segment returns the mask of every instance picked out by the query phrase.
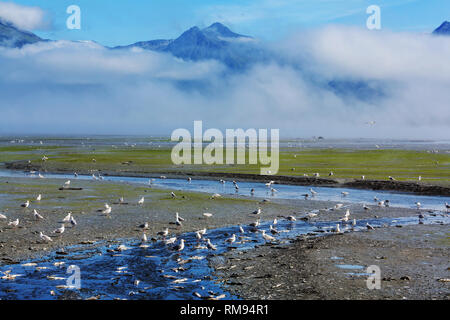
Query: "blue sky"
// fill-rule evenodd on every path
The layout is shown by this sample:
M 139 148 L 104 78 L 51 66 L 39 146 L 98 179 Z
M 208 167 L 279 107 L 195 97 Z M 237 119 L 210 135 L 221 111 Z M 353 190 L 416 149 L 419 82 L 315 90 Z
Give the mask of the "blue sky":
M 286 0 L 239 1 L 235 0 L 113 0 L 18 0 L 13 3 L 32 6 L 38 6 L 45 10 L 53 23 L 49 30 L 34 30 L 39 35 L 50 39 L 93 40 L 105 45 L 113 45 L 128 44 L 136 41 L 163 38 L 174 38 L 193 25 L 201 27 L 216 21 L 222 22 L 238 33 L 251 35 L 264 40 L 276 40 L 298 29 L 311 28 L 326 24 L 344 24 L 364 27 L 367 18 L 366 9 L 369 5 L 380 5 L 382 12 L 382 28 L 397 31 L 430 32 L 445 20 L 450 20 L 450 1 L 434 0 Z M 67 17 L 66 8 L 73 4 L 78 5 L 82 12 L 82 30 L 68 30 L 65 25 Z

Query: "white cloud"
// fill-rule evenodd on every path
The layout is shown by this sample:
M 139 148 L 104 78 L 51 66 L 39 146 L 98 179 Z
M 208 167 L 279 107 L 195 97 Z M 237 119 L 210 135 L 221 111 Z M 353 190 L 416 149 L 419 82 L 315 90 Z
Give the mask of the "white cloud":
M 1 18 L 13 24 L 20 29 L 27 30 L 31 30 L 40 29 L 48 27 L 49 21 L 47 20 L 45 11 L 38 7 L 32 6 L 27 6 L 16 4 L 12 2 L 6 2 L 0 1 L 0 18 Z
M 139 50 L 107 50 L 93 43 L 52 42 L 27 46 L 21 49 L 1 49 L 0 99 L 0 132 L 95 133 L 168 133 L 179 127 L 191 128 L 194 120 L 203 120 L 206 127 L 229 128 L 280 128 L 283 136 L 368 137 L 397 138 L 448 138 L 450 118 L 450 90 L 450 38 L 403 33 L 371 32 L 366 30 L 340 27 L 329 27 L 306 33 L 302 32 L 280 43 L 269 45 L 275 59 L 270 63 L 261 63 L 242 73 L 230 73 L 217 61 L 185 62 L 166 54 Z M 369 99 L 337 93 L 327 83 L 332 80 L 374 83 L 383 90 L 384 96 Z M 377 124 L 371 127 L 364 124 L 374 119 Z

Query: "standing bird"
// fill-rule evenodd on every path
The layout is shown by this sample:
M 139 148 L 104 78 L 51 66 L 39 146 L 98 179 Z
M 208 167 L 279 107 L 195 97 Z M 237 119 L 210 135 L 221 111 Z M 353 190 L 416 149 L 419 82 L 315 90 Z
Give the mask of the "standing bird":
M 45 218 L 44 217 L 38 213 L 36 209 L 33 210 L 33 215 L 36 220 L 40 220 Z
M 249 224 L 250 227 L 256 228 L 260 225 L 260 221 L 258 220 Z
M 226 239 L 226 242 L 231 244 L 235 242 L 236 240 L 236 236 L 234 233 L 230 238 Z
M 169 230 L 170 229 L 166 228 L 164 230 L 157 233 L 157 235 L 165 237 L 169 234 Z
M 342 196 L 344 196 L 344 197 L 348 195 L 350 193 L 348 192 L 345 191 L 341 192 Z
M 103 210 L 102 213 L 102 214 L 107 215 L 109 215 L 111 213 L 112 209 L 109 205 L 108 207 Z
M 341 203 L 339 203 L 334 206 L 334 210 L 338 210 L 343 207 L 343 204 Z
M 0 215 L 0 219 L 6 220 L 7 218 L 5 215 L 1 214 Z
M 271 224 L 269 228 L 269 229 L 272 234 L 274 234 L 274 235 L 279 233 L 278 230 L 276 230 Z
M 185 221 L 185 219 L 178 215 L 180 214 L 177 212 L 176 213 L 176 220 L 183 221 L 181 222 Z
M 447 213 L 450 209 L 450 206 L 446 201 L 445 204 L 446 211 Z
M 19 219 L 17 219 L 8 223 L 8 226 L 17 227 L 19 224 Z
M 71 216 L 72 213 L 70 211 L 62 221 L 64 223 L 70 222 Z
M 260 215 L 262 211 L 260 207 L 258 209 L 252 212 L 252 214 L 259 215 Z
M 147 236 L 144 232 L 141 237 L 141 242 L 143 243 L 147 242 Z
M 240 234 L 241 232 L 242 234 L 245 233 L 245 232 L 242 226 L 240 224 L 239 227 Z
M 54 230 L 53 233 L 57 233 L 60 234 L 64 233 L 65 229 L 65 228 L 64 224 L 61 224 L 61 227 Z
M 176 198 L 176 196 L 174 192 L 171 192 L 171 196 L 172 198 Z
M 184 249 L 185 245 L 185 240 L 183 239 L 181 239 L 179 244 L 174 247 L 173 249 L 176 251 L 182 251 Z
M 30 203 L 30 202 L 28 199 L 25 203 L 21 204 L 21 207 L 26 208 L 28 208 Z
M 341 233 L 341 232 L 339 224 L 337 224 L 335 230 L 333 230 L 337 233 Z
M 71 181 L 69 180 L 68 180 L 63 184 L 65 185 L 62 187 L 67 188 L 70 186 Z
M 368 230 L 374 230 L 374 227 L 372 226 L 368 223 L 367 222 L 366 227 Z
M 46 242 L 51 242 L 53 241 L 50 237 L 46 235 L 41 232 L 40 233 L 40 238 Z
M 211 243 L 210 239 L 207 239 L 207 247 L 212 250 L 216 250 L 217 248 L 216 246 Z
M 142 198 L 138 201 L 138 205 L 143 205 L 145 200 L 145 198 L 144 197 L 140 197 Z
M 273 241 L 277 240 L 272 236 L 266 234 L 264 229 L 263 231 L 262 229 L 261 234 L 262 232 L 262 236 L 266 242 Z
M 36 199 L 36 201 L 41 201 L 42 197 L 41 194 L 39 194 Z
M 311 188 L 310 189 L 311 194 L 313 197 L 319 192 L 317 192 Z
M 255 193 L 255 189 L 253 187 L 250 191 L 250 192 L 253 197 Z
M 204 215 L 207 219 L 208 218 L 212 217 L 212 214 L 210 213 L 203 213 L 203 217 Z
M 70 217 L 70 222 L 73 227 L 77 225 L 77 223 L 73 216 Z
M 416 202 L 415 204 L 418 210 L 419 208 L 420 210 L 421 204 L 420 202 Z
M 288 215 L 287 220 L 292 222 L 296 221 L 296 218 L 293 216 L 289 216 Z

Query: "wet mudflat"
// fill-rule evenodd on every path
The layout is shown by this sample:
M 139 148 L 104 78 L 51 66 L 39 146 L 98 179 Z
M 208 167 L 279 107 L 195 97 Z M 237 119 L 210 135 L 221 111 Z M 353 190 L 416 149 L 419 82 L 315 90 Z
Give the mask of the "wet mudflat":
M 449 300 L 450 296 L 449 242 L 450 236 L 448 225 L 436 224 L 414 224 L 400 227 L 400 225 L 358 232 L 331 235 L 324 237 L 314 237 L 310 236 L 297 238 L 288 247 L 262 246 L 252 251 L 227 253 L 225 257 L 225 267 L 216 270 L 215 275 L 222 279 L 231 293 L 241 299 L 387 299 Z M 368 273 L 366 268 L 374 265 L 380 268 L 380 289 L 369 290 L 367 286 Z
M 1 197 L 0 204 L 8 221 L 0 221 L 0 251 L 1 267 L 0 294 L 2 299 L 217 299 L 251 298 L 256 296 L 235 291 L 229 281 L 236 276 L 217 276 L 212 271 L 237 270 L 228 261 L 228 254 L 245 255 L 275 246 L 274 252 L 284 252 L 285 247 L 296 248 L 290 242 L 301 236 L 322 239 L 348 236 L 334 236 L 337 223 L 343 232 L 358 231 L 350 234 L 361 234 L 368 222 L 378 230 L 391 230 L 387 226 L 405 226 L 422 222 L 436 226 L 448 222 L 448 216 L 443 211 L 428 209 L 424 210 L 379 206 L 372 202 L 365 210 L 360 202 L 343 202 L 342 208 L 334 209 L 338 201 L 283 199 L 267 194 L 267 199 L 238 194 L 227 194 L 213 199 L 210 193 L 175 191 L 176 197 L 172 196 L 169 190 L 134 182 L 73 180 L 71 186 L 78 190 L 61 190 L 63 179 L 0 178 Z M 67 289 L 69 275 L 66 270 L 71 264 L 80 267 L 82 284 L 80 290 Z M 176 245 L 181 238 L 187 242 L 183 252 L 175 252 L 172 245 L 166 245 L 157 232 L 169 227 L 169 237 L 177 236 Z M 51 234 L 70 211 L 78 222 L 76 226 L 68 225 L 62 235 Z M 216 250 L 208 248 L 204 240 L 198 240 L 193 232 L 207 227 L 207 235 Z M 271 235 L 270 228 L 274 218 L 278 220 L 274 243 L 268 245 L 261 232 Z M 45 243 L 38 237 L 41 231 L 51 236 L 53 242 Z M 185 218 L 182 226 L 175 225 L 175 211 Z M 45 217 L 37 222 L 31 214 L 34 208 Z M 315 274 L 315 269 L 305 265 L 301 269 L 305 274 Z M 111 214 L 102 214 L 105 202 L 112 206 Z M 18 218 L 22 222 L 13 229 L 7 222 Z M 350 222 L 340 222 L 346 211 L 350 210 Z M 256 230 L 248 225 L 258 219 L 262 222 Z M 32 201 L 28 209 L 19 206 L 28 199 Z M 142 245 L 140 239 L 144 232 L 149 240 Z M 258 270 L 259 264 L 252 256 L 251 265 Z M 268 272 L 253 279 L 269 279 Z M 232 243 L 226 242 L 234 233 L 237 239 Z M 267 261 L 273 268 L 279 268 L 279 263 Z M 146 200 L 141 206 L 137 202 L 143 195 Z M 40 201 L 33 200 L 37 194 L 43 194 Z M 299 297 L 291 287 L 291 298 Z M 287 221 L 288 216 L 295 216 L 297 221 Z M 241 287 L 252 288 L 253 283 L 249 282 Z M 252 214 L 259 207 L 262 211 L 260 215 Z M 213 213 L 209 218 L 204 217 L 204 212 Z M 353 219 L 357 219 L 355 227 L 350 223 Z M 239 229 L 239 223 L 244 228 L 244 234 Z M 296 267 L 289 267 L 290 272 L 295 272 Z M 124 203 L 120 204 L 119 197 L 124 197 Z M 140 228 L 148 221 L 148 228 Z M 260 298 L 278 298 L 264 295 Z

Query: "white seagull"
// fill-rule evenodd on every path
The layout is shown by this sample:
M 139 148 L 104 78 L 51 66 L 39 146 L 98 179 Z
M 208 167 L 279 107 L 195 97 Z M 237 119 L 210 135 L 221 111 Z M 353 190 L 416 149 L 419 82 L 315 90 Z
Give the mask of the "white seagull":
M 62 221 L 64 223 L 70 222 L 71 216 L 72 213 L 70 211 Z
M 181 239 L 179 244 L 174 247 L 174 250 L 178 251 L 182 251 L 184 249 L 185 245 L 185 240 L 183 239 Z
M 36 209 L 33 210 L 33 215 L 36 220 L 44 219 L 44 217 L 38 213 Z
M 41 232 L 40 233 L 40 238 L 46 242 L 51 242 L 53 241 L 50 237 L 46 235 Z
M 36 199 L 36 201 L 41 201 L 42 197 L 41 194 L 39 194 Z
M 178 212 L 176 212 L 176 219 L 183 222 L 184 220 L 185 222 L 185 219 L 181 217 L 180 217 Z
M 231 244 L 235 242 L 236 240 L 236 236 L 234 233 L 230 238 L 226 239 L 226 242 Z
M 140 197 L 142 198 L 138 201 L 138 205 L 140 205 L 144 204 L 145 198 L 144 197 Z
M 216 250 L 217 248 L 216 246 L 211 243 L 210 239 L 207 239 L 207 247 L 212 250 Z
M 53 233 L 57 233 L 60 234 L 64 233 L 65 229 L 65 225 L 63 224 L 61 224 L 61 227 L 54 230 Z
M 17 227 L 19 224 L 19 219 L 16 219 L 16 220 L 9 222 L 8 225 L 13 227 Z
M 262 211 L 261 212 L 261 208 L 258 208 L 258 209 L 252 212 L 252 214 L 259 215 L 260 215 Z
M 265 241 L 275 241 L 276 239 L 272 236 L 266 234 L 264 229 L 263 231 L 262 229 L 261 234 L 262 232 L 262 237 L 263 237 Z
M 30 203 L 30 202 L 28 199 L 25 203 L 21 204 L 21 207 L 28 208 Z

